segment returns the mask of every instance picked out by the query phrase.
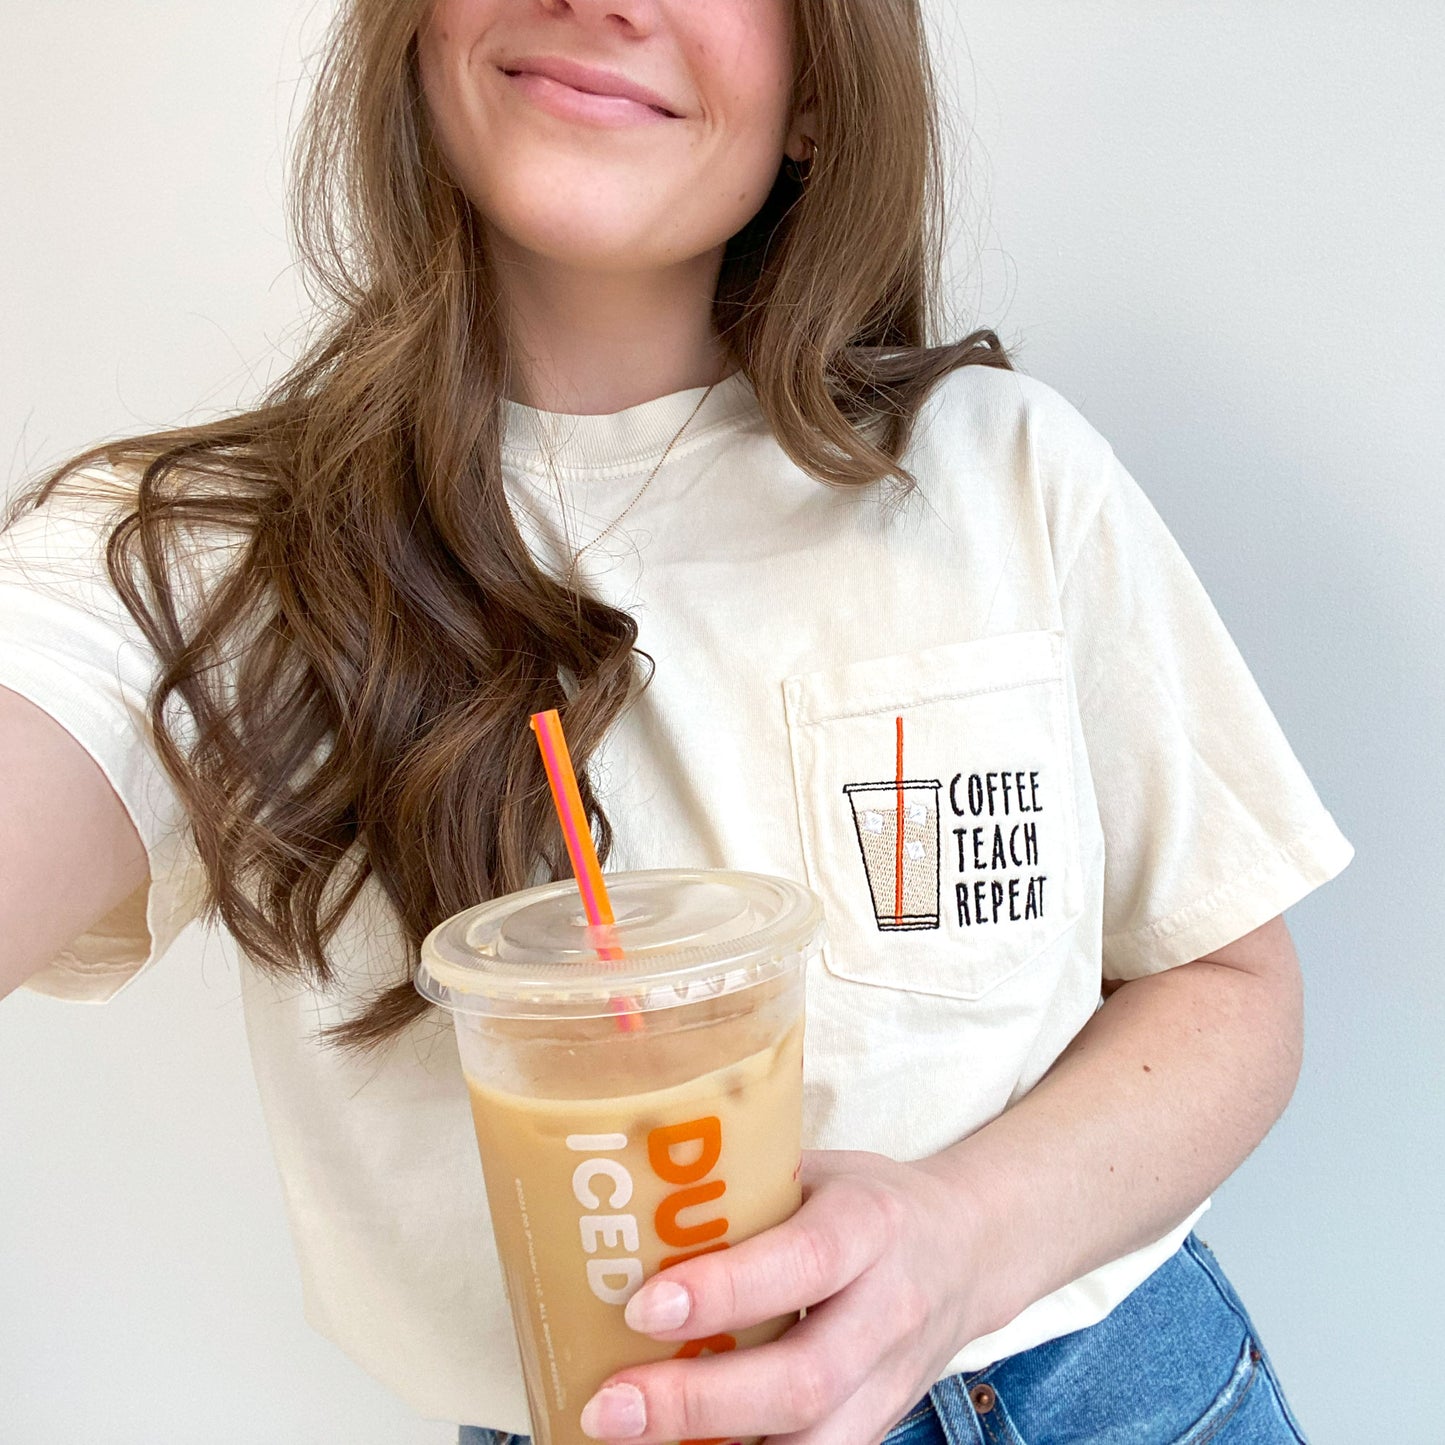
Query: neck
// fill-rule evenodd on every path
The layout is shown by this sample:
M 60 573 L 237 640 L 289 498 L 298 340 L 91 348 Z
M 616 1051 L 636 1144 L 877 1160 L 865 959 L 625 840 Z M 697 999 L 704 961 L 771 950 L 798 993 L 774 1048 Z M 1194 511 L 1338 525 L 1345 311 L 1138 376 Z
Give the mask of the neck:
M 576 269 L 519 249 L 494 232 L 491 240 L 506 309 L 513 363 L 508 399 L 544 411 L 591 415 L 609 414 L 681 390 L 711 385 L 736 369 L 712 327 L 712 305 L 722 258 L 721 248 L 660 271 L 601 273 Z

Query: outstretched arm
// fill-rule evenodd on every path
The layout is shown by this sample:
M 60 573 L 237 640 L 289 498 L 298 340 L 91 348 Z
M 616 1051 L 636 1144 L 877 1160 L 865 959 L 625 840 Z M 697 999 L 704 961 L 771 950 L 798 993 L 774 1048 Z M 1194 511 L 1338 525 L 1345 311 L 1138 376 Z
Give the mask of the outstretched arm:
M 100 768 L 75 739 L 48 714 L 15 691 L 0 686 L 0 893 L 0 998 L 15 989 L 73 939 L 142 886 L 148 877 L 147 854 L 126 810 Z

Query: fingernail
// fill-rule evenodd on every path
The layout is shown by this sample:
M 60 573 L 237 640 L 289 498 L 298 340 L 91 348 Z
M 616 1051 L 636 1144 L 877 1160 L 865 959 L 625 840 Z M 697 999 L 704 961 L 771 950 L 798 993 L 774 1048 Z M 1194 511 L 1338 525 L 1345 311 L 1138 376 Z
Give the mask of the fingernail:
M 676 1282 L 659 1280 L 642 1288 L 632 1296 L 625 1307 L 624 1318 L 629 1327 L 641 1333 L 653 1333 L 669 1331 L 679 1328 L 686 1322 L 691 1311 L 691 1300 L 689 1292 Z
M 583 1432 L 593 1439 L 628 1438 L 642 1433 L 646 1424 L 645 1402 L 641 1393 L 634 1385 L 620 1384 L 606 1387 L 591 1398 L 583 1409 L 580 1422 Z

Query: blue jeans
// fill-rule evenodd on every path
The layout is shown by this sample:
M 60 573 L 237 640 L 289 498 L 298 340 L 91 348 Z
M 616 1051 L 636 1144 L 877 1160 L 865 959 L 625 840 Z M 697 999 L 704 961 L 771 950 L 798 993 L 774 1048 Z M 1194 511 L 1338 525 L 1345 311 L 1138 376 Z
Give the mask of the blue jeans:
M 1191 1234 L 1178 1251 L 1099 1323 L 972 1372 L 950 1376 L 934 1385 L 888 1434 L 884 1445 L 1168 1445 L 1304 1445 L 1305 1435 L 1289 1407 L 1248 1313 L 1208 1247 Z M 529 1436 L 463 1426 L 458 1445 L 529 1445 Z

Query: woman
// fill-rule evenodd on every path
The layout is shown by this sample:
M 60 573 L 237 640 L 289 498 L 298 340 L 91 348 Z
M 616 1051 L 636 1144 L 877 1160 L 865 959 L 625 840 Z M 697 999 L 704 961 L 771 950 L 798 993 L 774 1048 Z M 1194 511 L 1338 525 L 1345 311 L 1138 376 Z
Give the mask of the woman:
M 329 326 L 259 408 L 228 420 L 96 448 L 56 471 L 4 536 L 0 740 L 19 765 L 0 785 L 0 811 L 28 848 L 6 853 L 0 985 L 92 1000 L 113 997 L 204 911 L 224 921 L 253 963 L 242 975 L 248 1029 L 315 1325 L 427 1416 L 461 1422 L 464 1443 L 527 1431 L 528 1419 L 449 1024 L 430 1015 L 409 979 L 418 939 L 460 907 L 566 869 L 525 718 L 559 705 L 609 866 L 743 866 L 804 878 L 824 896 L 831 942 L 808 980 L 805 1206 L 788 1224 L 649 1281 L 627 1305 L 638 1331 L 683 1341 L 805 1308 L 807 1318 L 770 1347 L 622 1371 L 580 1413 L 590 1437 L 643 1442 L 762 1434 L 795 1442 L 1302 1440 L 1244 1308 L 1191 1225 L 1286 1105 L 1299 1067 L 1301 981 L 1281 912 L 1350 858 L 1184 559 L 1107 443 L 1055 392 L 1014 372 L 991 332 L 931 347 L 941 233 L 932 87 L 916 0 L 436 0 L 425 6 L 354 0 L 343 11 L 300 152 L 300 239 L 330 295 Z M 849 796 L 904 740 L 938 810 L 940 847 L 918 872 L 917 928 L 887 930 L 875 915 Z

